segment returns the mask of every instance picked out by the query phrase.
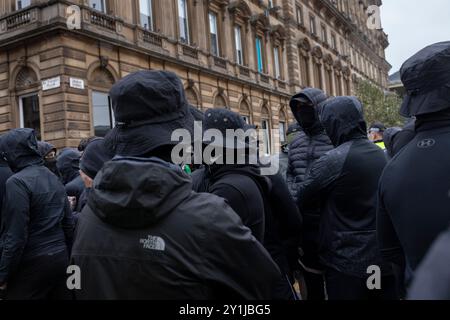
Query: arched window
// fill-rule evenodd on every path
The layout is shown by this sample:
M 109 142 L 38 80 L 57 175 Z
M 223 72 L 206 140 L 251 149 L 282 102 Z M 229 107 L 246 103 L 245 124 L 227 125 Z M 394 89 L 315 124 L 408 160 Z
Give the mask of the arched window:
M 106 68 L 98 67 L 92 73 L 89 80 L 90 87 L 92 88 L 91 97 L 91 105 L 94 133 L 95 136 L 103 137 L 114 127 L 115 121 L 110 98 L 108 93 L 115 81 L 114 76 Z
M 239 113 L 247 124 L 251 124 L 251 113 L 249 105 L 247 101 L 245 100 L 243 100 L 240 105 Z
M 34 129 L 38 140 L 41 140 L 42 136 L 41 126 L 40 107 L 38 92 L 39 81 L 36 73 L 29 67 L 23 67 L 17 74 L 15 82 L 15 88 L 18 98 L 19 128 L 29 128 Z
M 192 88 L 188 88 L 185 92 L 186 93 L 186 97 L 190 105 L 195 107 L 199 109 L 200 109 L 200 105 L 198 100 L 197 95 L 193 89 Z
M 228 108 L 228 106 L 224 97 L 220 94 L 218 94 L 215 99 L 214 102 L 214 108 Z
M 267 104 L 264 104 L 262 108 L 261 115 L 261 125 L 262 141 L 261 145 L 262 149 L 262 153 L 267 156 L 271 155 L 271 132 L 270 117 L 270 113 Z

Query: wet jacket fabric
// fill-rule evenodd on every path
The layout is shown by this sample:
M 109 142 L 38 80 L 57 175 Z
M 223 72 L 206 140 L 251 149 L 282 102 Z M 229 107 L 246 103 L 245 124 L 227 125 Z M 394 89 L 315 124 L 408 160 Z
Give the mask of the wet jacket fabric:
M 321 262 L 326 266 L 347 275 L 362 278 L 367 276 L 367 268 L 372 265 L 382 265 L 376 238 L 376 202 L 378 182 L 386 163 L 386 158 L 384 153 L 380 148 L 369 141 L 366 134 L 366 124 L 363 118 L 361 104 L 356 98 L 348 97 L 338 97 L 327 102 L 321 114 L 321 120 L 332 142 L 337 148 L 329 152 L 315 163 L 306 178 L 305 182 L 300 185 L 298 199 L 300 211 L 307 210 L 308 206 L 320 199 L 321 205 L 320 237 L 319 241 Z
M 156 158 L 147 159 L 137 158 L 116 158 L 104 166 L 97 176 L 88 204 L 79 218 L 72 258 L 73 262 L 84 270 L 89 270 L 82 279 L 82 289 L 76 293 L 78 299 L 196 299 L 201 300 L 222 298 L 259 299 L 269 299 L 273 283 L 279 276 L 279 270 L 268 254 L 223 199 L 210 194 L 198 194 L 192 191 L 191 179 L 179 168 Z
M 409 300 L 450 300 L 450 247 L 450 230 L 447 230 L 438 238 L 431 248 L 429 252 L 417 270 L 413 283 L 409 290 Z
M 14 272 L 19 264 L 41 256 L 63 252 L 70 249 L 73 233 L 73 224 L 72 215 L 64 188 L 56 176 L 43 166 L 43 160 L 38 151 L 36 138 L 32 129 L 15 129 L 1 139 L 0 149 L 7 152 L 8 163 L 15 173 L 6 183 L 6 192 L 2 212 L 2 225 L 0 233 L 0 283 L 4 283 Z
M 265 201 L 263 194 L 268 194 L 271 188 L 270 180 L 261 176 L 259 167 L 247 165 L 213 165 L 197 170 L 192 177 L 194 186 L 199 186 L 193 191 L 210 193 L 225 199 L 230 206 L 241 218 L 245 226 L 251 229 L 254 237 L 262 243 L 264 241 L 265 223 Z
M 416 136 L 391 161 L 384 172 L 380 183 L 378 217 L 378 235 L 383 255 L 386 261 L 399 265 L 404 264 L 404 257 L 411 270 L 415 270 L 438 235 L 443 232 L 450 222 L 450 198 L 448 194 L 450 187 L 450 171 L 448 167 L 450 162 L 450 110 L 419 117 L 416 123 Z

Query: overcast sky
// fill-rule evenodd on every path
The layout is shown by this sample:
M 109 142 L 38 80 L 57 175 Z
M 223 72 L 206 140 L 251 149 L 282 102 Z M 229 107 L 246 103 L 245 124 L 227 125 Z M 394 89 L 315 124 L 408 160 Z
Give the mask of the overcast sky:
M 393 66 L 389 74 L 391 74 L 399 70 L 404 61 L 424 47 L 433 43 L 443 41 L 450 41 L 450 0 L 383 0 L 381 11 L 382 24 L 385 31 L 389 36 L 390 45 L 386 52 L 388 62 Z

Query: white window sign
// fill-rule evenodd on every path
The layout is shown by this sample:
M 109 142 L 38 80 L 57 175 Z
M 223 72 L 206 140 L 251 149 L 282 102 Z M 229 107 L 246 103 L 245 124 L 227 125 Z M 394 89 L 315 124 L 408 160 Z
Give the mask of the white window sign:
M 85 85 L 84 80 L 75 78 L 70 78 L 70 87 L 72 88 L 84 90 L 85 89 Z
M 58 88 L 61 86 L 61 78 L 59 77 L 54 77 L 56 78 L 52 78 L 45 80 L 42 81 L 42 90 L 44 91 L 53 89 Z

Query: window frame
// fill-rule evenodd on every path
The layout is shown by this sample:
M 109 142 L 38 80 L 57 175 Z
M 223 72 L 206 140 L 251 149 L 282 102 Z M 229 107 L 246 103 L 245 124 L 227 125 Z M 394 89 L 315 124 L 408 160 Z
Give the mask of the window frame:
M 31 6 L 31 4 L 32 0 L 26 0 L 25 1 L 29 2 L 28 3 L 28 4 L 24 6 L 23 4 L 22 6 L 22 3 L 24 0 L 16 0 L 15 3 L 15 10 L 18 11 L 26 8 L 30 6 Z M 19 3 L 21 3 L 21 7 L 19 9 Z
M 242 26 L 238 24 L 236 24 L 234 25 L 234 29 L 235 55 L 236 63 L 239 65 L 244 66 L 245 64 L 244 45 L 242 39 Z M 237 39 L 237 30 L 239 30 L 239 39 Z M 239 42 L 240 52 L 240 57 L 239 54 L 238 44 Z M 241 63 L 239 63 L 239 56 L 241 60 Z
M 208 19 L 209 39 L 210 53 L 216 57 L 220 57 L 221 55 L 221 49 L 219 35 L 219 24 L 218 22 L 219 18 L 219 14 L 213 10 L 209 10 L 208 13 Z M 215 20 L 215 32 L 216 30 L 215 37 L 215 48 L 216 52 L 214 54 L 213 49 L 213 38 L 212 38 L 214 34 L 211 29 L 211 17 L 214 16 Z
M 139 8 L 139 25 L 146 30 L 151 31 L 155 31 L 155 26 L 154 5 L 154 1 L 152 0 L 139 0 L 139 4 L 138 2 Z M 143 25 L 143 21 L 142 17 L 143 13 L 141 3 L 143 1 L 147 2 L 148 7 L 149 11 L 148 13 L 149 15 L 147 16 L 149 20 L 149 27 L 147 28 Z
M 191 44 L 191 36 L 190 34 L 191 30 L 190 26 L 189 7 L 189 1 L 187 0 L 177 0 L 178 20 L 178 31 L 179 40 L 183 43 L 189 45 Z M 183 39 L 181 33 L 182 28 L 181 19 L 184 19 L 183 24 L 183 29 L 186 28 L 184 31 L 185 35 L 186 35 L 186 39 Z M 184 4 L 184 12 L 185 17 L 181 17 L 181 13 L 180 11 L 181 7 L 180 5 L 182 1 Z
M 91 93 L 92 116 L 92 126 L 94 134 L 95 135 L 97 135 L 96 128 L 95 113 L 95 109 L 96 105 L 94 103 L 94 95 L 97 94 L 105 96 L 108 98 L 108 111 L 110 126 L 110 130 L 114 128 L 115 126 L 115 118 L 112 106 L 112 103 L 111 98 L 108 92 L 100 91 L 102 90 L 97 90 L 93 89 Z
M 107 1 L 105 0 L 89 0 L 89 7 L 94 10 L 102 13 L 107 14 Z M 100 10 L 91 6 L 93 5 L 92 1 L 99 1 L 101 3 L 102 9 Z
M 281 54 L 279 45 L 274 45 L 273 47 L 274 65 L 274 74 L 276 79 L 280 80 L 283 78 L 282 67 L 281 69 L 282 61 Z
M 265 59 L 264 46 L 264 41 L 263 37 L 258 34 L 255 37 L 255 51 L 256 55 L 257 69 L 259 73 L 266 73 Z M 258 48 L 258 41 L 259 43 L 259 51 Z
M 317 30 L 316 17 L 314 15 L 310 14 L 310 33 L 315 36 L 317 36 Z

